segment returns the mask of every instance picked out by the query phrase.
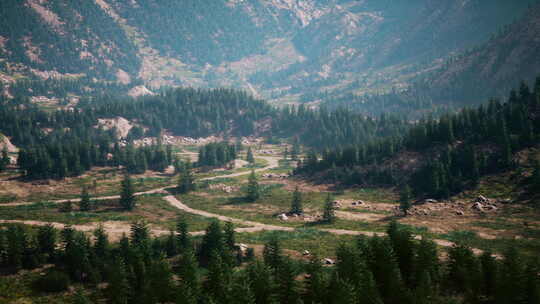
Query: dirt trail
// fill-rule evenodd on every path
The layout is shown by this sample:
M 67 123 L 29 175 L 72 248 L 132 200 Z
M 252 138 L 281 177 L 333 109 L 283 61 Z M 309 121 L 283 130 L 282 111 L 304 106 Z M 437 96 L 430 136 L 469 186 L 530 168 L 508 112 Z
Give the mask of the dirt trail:
M 259 172 L 279 167 L 279 158 L 275 157 L 261 156 L 257 158 L 265 159 L 269 164 L 265 167 L 254 170 L 255 172 Z M 215 180 L 213 179 L 236 177 L 250 174 L 252 171 L 245 171 L 236 173 L 211 177 L 199 179 L 200 181 Z M 167 186 L 136 193 L 133 195 L 138 196 L 152 194 L 157 194 L 159 193 L 164 194 L 168 193 L 166 189 L 171 187 L 172 185 Z M 29 205 L 36 203 L 34 202 L 20 202 L 16 203 L 12 203 L 0 204 L 0 207 L 9 207 Z M 93 197 L 92 200 L 108 200 L 119 199 L 121 195 L 114 195 L 110 196 Z M 75 198 L 73 199 L 66 199 L 47 201 L 50 203 L 64 203 L 69 201 L 74 202 L 80 202 L 80 198 Z
M 237 224 L 241 224 L 250 227 L 240 228 L 236 228 L 235 231 L 240 232 L 277 231 L 294 231 L 296 228 L 261 223 L 234 218 L 192 208 L 184 204 L 171 194 L 163 198 L 173 206 L 185 212 L 202 216 L 219 219 L 221 221 L 229 221 Z M 129 234 L 130 230 L 129 224 L 116 222 L 106 222 L 102 223 L 104 229 L 111 237 L 111 239 L 120 238 L 122 234 Z M 348 230 L 340 229 L 318 229 L 318 230 L 338 235 L 354 235 L 377 236 L 383 236 L 387 234 L 380 232 Z M 59 229 L 63 228 L 66 224 L 58 223 L 53 223 L 38 221 L 0 220 L 0 223 L 21 223 L 31 225 L 44 225 L 51 224 Z M 258 172 L 278 167 L 278 157 L 261 157 L 269 163 L 266 167 L 254 171 Z M 72 225 L 72 228 L 83 231 L 91 231 L 96 229 L 100 223 L 92 223 L 84 225 Z M 203 180 L 209 180 L 247 175 L 250 171 L 200 179 Z M 134 195 L 140 195 L 158 193 L 166 193 L 167 186 L 138 193 Z M 447 247 L 452 247 L 454 243 L 446 240 L 434 239 L 433 241 L 440 246 Z M 151 233 L 157 236 L 169 233 L 169 231 L 163 230 L 151 229 Z M 97 197 L 93 200 L 105 200 L 118 199 L 119 195 L 113 196 Z M 29 201 L 24 203 L 18 203 L 2 204 L 1 206 L 15 206 L 33 204 Z M 70 201 L 77 202 L 81 199 L 53 200 L 52 203 L 60 203 Z M 205 231 L 191 232 L 192 235 L 202 235 Z M 350 217 L 351 213 L 342 212 L 341 217 Z M 475 253 L 480 254 L 483 252 L 478 249 L 473 249 Z M 415 236 L 417 240 L 421 236 Z

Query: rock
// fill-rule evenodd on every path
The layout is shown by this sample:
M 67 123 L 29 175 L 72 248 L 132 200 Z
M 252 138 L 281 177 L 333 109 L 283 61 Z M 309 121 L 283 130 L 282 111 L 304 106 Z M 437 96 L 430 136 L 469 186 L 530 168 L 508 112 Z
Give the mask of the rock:
M 248 246 L 245 244 L 242 243 L 238 244 L 238 247 L 242 253 L 243 253 L 247 252 Z
M 335 263 L 335 261 L 329 258 L 325 258 L 324 261 L 325 264 L 328 265 L 334 265 Z
M 438 201 L 434 199 L 428 199 L 424 200 L 424 203 L 438 203 Z
M 288 219 L 287 215 L 283 213 L 283 214 L 278 215 L 278 217 L 280 220 L 287 221 Z
M 480 195 L 476 198 L 476 202 L 484 203 L 488 203 L 489 201 L 489 199 L 488 199 L 482 195 Z
M 508 204 L 512 203 L 512 200 L 510 199 L 502 199 L 498 201 L 499 203 L 504 204 Z
M 473 204 L 472 209 L 482 212 L 484 211 L 484 207 L 481 203 L 477 202 Z
M 304 255 L 302 256 L 307 256 L 311 255 L 309 251 L 308 250 L 304 250 L 302 254 Z
M 456 213 L 456 215 L 463 216 L 465 215 L 464 211 L 461 210 L 457 210 Z
M 489 205 L 484 207 L 487 208 L 485 209 L 492 211 L 496 211 L 498 208 L 494 205 Z
M 365 202 L 361 200 L 357 200 L 359 201 L 352 202 L 352 206 L 356 206 L 365 205 Z

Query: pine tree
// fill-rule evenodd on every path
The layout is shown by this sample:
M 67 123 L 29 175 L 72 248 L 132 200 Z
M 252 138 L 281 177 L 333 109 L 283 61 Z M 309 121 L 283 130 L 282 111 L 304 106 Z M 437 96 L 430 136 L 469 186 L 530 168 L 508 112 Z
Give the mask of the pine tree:
M 299 190 L 298 185 L 295 189 L 291 203 L 291 205 L 290 214 L 294 214 L 301 215 L 303 214 L 302 200 L 301 193 Z
M 201 243 L 199 250 L 199 261 L 202 266 L 207 266 L 209 261 L 210 261 L 211 255 L 214 251 L 223 254 L 227 254 L 224 248 L 224 239 L 223 234 L 220 223 L 217 221 L 213 221 L 206 229 L 205 234 Z
M 90 196 L 87 187 L 83 187 L 81 194 L 81 198 L 79 203 L 79 207 L 80 211 L 86 212 L 91 210 L 91 205 Z
M 177 239 L 179 252 L 183 253 L 185 251 L 190 251 L 192 250 L 191 245 L 191 238 L 189 234 L 188 227 L 187 223 L 184 217 L 179 217 L 179 218 L 176 225 Z
M 300 297 L 299 290 L 298 282 L 296 280 L 296 274 L 293 267 L 292 262 L 288 259 L 284 259 L 281 263 L 276 272 L 276 280 L 278 284 L 277 293 L 278 298 L 281 303 L 297 303 Z
M 221 256 L 217 251 L 213 251 L 210 257 L 208 268 L 207 282 L 205 282 L 206 288 L 205 288 L 210 294 L 214 300 L 219 301 L 227 298 L 231 277 L 230 269 L 227 266 L 222 260 Z
M 119 259 L 111 263 L 109 270 L 110 270 L 108 284 L 105 290 L 105 294 L 111 304 L 127 304 L 129 300 L 131 291 L 130 286 L 128 280 L 128 275 L 126 270 L 126 266 L 123 260 Z
M 277 269 L 281 263 L 283 259 L 282 253 L 281 251 L 281 247 L 277 238 L 275 237 L 271 237 L 270 239 L 265 245 L 263 252 L 263 256 L 265 264 L 274 269 Z
M 232 222 L 226 222 L 224 228 L 224 239 L 225 243 L 230 251 L 234 250 L 234 249 L 236 245 L 235 234 L 234 226 Z
M 401 191 L 400 194 L 400 209 L 406 217 L 407 211 L 411 208 L 412 204 L 411 203 L 411 197 L 412 195 L 410 187 L 406 184 Z
M 248 281 L 250 284 L 250 288 L 253 292 L 255 297 L 256 303 L 265 304 L 270 304 L 275 303 L 274 298 L 274 282 L 272 279 L 272 273 L 268 266 L 258 260 L 257 260 L 251 264 L 247 267 L 247 271 Z
M 195 190 L 195 187 L 194 178 L 191 172 L 191 164 L 187 161 L 182 168 L 180 175 L 178 186 L 177 188 L 179 193 L 184 193 L 182 194 L 188 193 L 191 191 Z
M 109 256 L 110 245 L 109 242 L 108 237 L 102 226 L 101 225 L 93 232 L 94 238 L 94 243 L 93 250 L 94 248 L 94 253 L 99 259 L 104 260 Z
M 38 244 L 40 253 L 49 255 L 50 258 L 54 254 L 57 238 L 57 233 L 55 228 L 50 224 L 39 227 L 37 236 Z
M 122 186 L 121 193 L 120 201 L 119 202 L 121 207 L 125 210 L 130 211 L 134 209 L 136 205 L 136 198 L 134 194 L 134 190 L 132 181 L 131 177 L 127 174 L 125 174 L 124 178 L 121 185 Z
M 246 161 L 250 163 L 249 164 L 253 165 L 255 162 L 254 156 L 252 151 L 251 147 L 248 147 L 246 158 Z
M 62 212 L 67 213 L 72 212 L 73 208 L 72 203 L 71 201 L 66 201 L 60 205 L 59 211 Z
M 260 197 L 259 186 L 256 175 L 254 170 L 252 170 L 250 175 L 248 179 L 248 184 L 247 188 L 246 199 L 251 202 L 255 201 Z
M 336 219 L 334 207 L 332 199 L 330 195 L 331 194 L 328 194 L 325 202 L 323 216 L 323 221 L 327 223 L 334 223 Z

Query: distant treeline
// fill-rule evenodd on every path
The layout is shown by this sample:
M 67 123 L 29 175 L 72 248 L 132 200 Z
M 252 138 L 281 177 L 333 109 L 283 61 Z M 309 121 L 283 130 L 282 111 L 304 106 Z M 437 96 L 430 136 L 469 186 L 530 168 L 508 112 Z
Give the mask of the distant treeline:
M 427 195 L 437 197 L 447 197 L 452 193 L 461 191 L 470 184 L 475 184 L 482 175 L 501 171 L 517 166 L 512 157 L 514 152 L 538 143 L 540 131 L 540 78 L 538 78 L 532 92 L 524 82 L 518 91 L 512 90 L 506 104 L 492 99 L 487 106 L 480 106 L 476 109 L 466 108 L 454 114 L 446 114 L 437 119 L 428 117 L 420 120 L 403 132 L 404 136 L 382 138 L 377 142 L 350 146 L 345 148 L 327 150 L 322 153 L 322 160 L 318 160 L 318 155 L 313 151 L 296 171 L 299 174 L 326 172 L 326 178 L 346 184 L 364 184 L 395 185 L 402 186 L 408 182 L 417 195 Z M 408 173 L 390 165 L 386 162 L 406 151 L 422 153 L 429 156 L 426 163 L 407 180 L 402 179 Z

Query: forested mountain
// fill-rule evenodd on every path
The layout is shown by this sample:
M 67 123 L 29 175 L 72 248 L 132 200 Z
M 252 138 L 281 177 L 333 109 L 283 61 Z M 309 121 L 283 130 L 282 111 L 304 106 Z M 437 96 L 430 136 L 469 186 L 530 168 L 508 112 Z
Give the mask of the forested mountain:
M 325 100 L 324 105 L 333 108 L 345 106 L 364 113 L 374 115 L 383 112 L 396 112 L 412 114 L 418 118 L 427 109 L 435 110 L 435 113 L 470 105 L 476 105 L 490 98 L 496 98 L 503 99 L 512 88 L 519 86 L 519 82 L 523 80 L 530 82 L 534 81 L 540 67 L 540 40 L 536 37 L 540 37 L 540 5 L 530 6 L 524 16 L 513 23 L 502 28 L 487 41 L 465 51 L 451 56 L 431 70 L 417 75 L 405 90 L 394 88 L 391 92 L 375 93 L 364 95 L 356 95 L 349 93 L 342 94 L 338 96 L 323 96 Z
M 399 91 L 413 83 L 415 79 L 436 67 L 450 55 L 480 45 L 500 29 L 518 19 L 523 21 L 513 24 L 512 33 L 525 26 L 530 29 L 526 34 L 506 43 L 521 49 L 535 43 L 533 38 L 539 25 L 530 21 L 538 16 L 528 7 L 534 0 L 512 1 L 496 0 L 449 1 L 419 0 L 403 2 L 372 0 L 285 0 L 213 1 L 97 0 L 89 1 L 27 0 L 23 1 L 4 1 L 0 6 L 0 76 L 4 84 L 10 84 L 24 76 L 34 78 L 80 78 L 84 86 L 99 92 L 97 83 L 112 81 L 129 86 L 118 92 L 125 94 L 130 88 L 143 85 L 151 89 L 163 86 L 232 87 L 245 89 L 256 96 L 277 101 L 296 102 L 344 99 L 349 103 L 357 94 L 387 92 L 393 88 Z M 454 63 L 447 71 L 433 81 L 445 88 L 454 83 L 447 75 L 457 69 L 465 69 L 467 65 Z M 524 56 L 512 56 L 518 63 L 537 58 Z M 502 52 L 490 47 L 488 42 L 487 53 Z M 528 79 L 528 72 L 524 70 L 521 78 Z M 485 87 L 489 89 L 495 84 L 487 83 Z M 504 72 L 496 79 L 504 79 Z M 86 94 L 74 91 L 77 96 Z
M 312 151 L 296 170 L 297 174 L 310 176 L 314 175 L 323 180 L 345 185 L 379 185 L 403 187 L 410 186 L 415 196 L 426 196 L 438 198 L 447 198 L 451 195 L 475 186 L 483 175 L 503 172 L 511 169 L 522 168 L 521 159 L 514 157 L 515 153 L 538 144 L 540 131 L 540 77 L 538 77 L 532 91 L 526 83 L 522 83 L 519 90 L 512 90 L 506 102 L 502 103 L 496 100 L 491 100 L 488 105 L 475 108 L 465 108 L 456 113 L 443 115 L 438 120 L 431 117 L 424 118 L 415 123 L 403 136 L 384 138 L 378 141 L 342 148 L 325 150 L 321 156 Z

